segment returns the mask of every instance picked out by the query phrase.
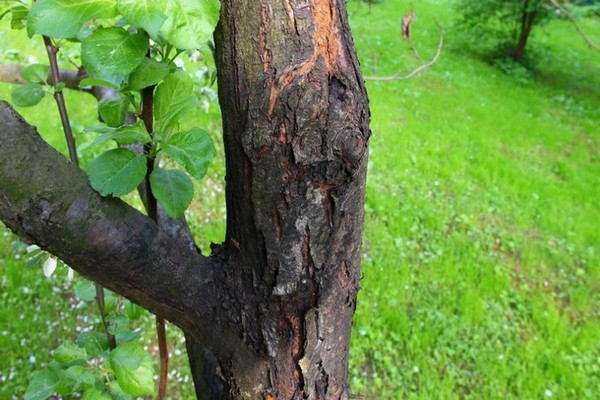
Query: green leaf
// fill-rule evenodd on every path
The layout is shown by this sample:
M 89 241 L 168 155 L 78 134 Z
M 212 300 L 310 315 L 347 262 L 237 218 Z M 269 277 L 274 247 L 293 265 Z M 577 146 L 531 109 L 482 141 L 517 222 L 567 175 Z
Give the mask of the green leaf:
M 134 125 L 124 125 L 118 128 L 111 128 L 107 126 L 99 125 L 94 126 L 85 129 L 85 132 L 97 132 L 103 134 L 94 140 L 94 145 L 107 142 L 112 139 L 119 144 L 150 143 L 152 139 L 146 128 L 143 121 L 138 120 Z
M 95 86 L 106 86 L 115 89 L 119 89 L 119 86 L 107 81 L 99 79 L 87 78 L 83 78 L 79 83 L 79 87 L 82 88 L 90 87 Z
M 119 86 L 127 77 L 143 60 L 148 50 L 148 40 L 144 35 L 140 34 L 131 35 L 125 30 L 121 28 L 103 28 L 96 30 L 82 42 L 81 51 L 82 62 L 88 73 L 91 78 L 104 80 Z
M 81 400 L 112 400 L 112 398 L 109 393 L 103 390 L 101 390 L 95 387 L 90 387 L 90 388 L 86 390 L 84 394 L 81 398 Z
M 66 382 L 70 388 L 74 391 L 78 391 L 83 388 L 88 388 L 93 386 L 96 380 L 96 376 L 95 376 L 93 371 L 88 369 L 81 365 L 74 365 L 65 370 L 64 374 Z
M 74 290 L 76 297 L 83 301 L 91 301 L 95 300 L 96 295 L 96 291 L 95 284 L 88 280 L 81 280 L 75 285 Z
M 101 354 L 109 348 L 108 340 L 106 335 L 98 332 L 91 331 L 82 333 L 77 337 L 77 342 L 78 346 L 84 348 L 89 355 L 94 356 Z
M 67 85 L 63 82 L 58 82 L 54 88 L 54 93 L 62 92 L 66 86 Z
M 31 64 L 24 68 L 21 74 L 22 78 L 28 82 L 37 83 L 46 83 L 49 73 L 49 66 L 40 64 Z
M 139 319 L 143 314 L 144 313 L 144 309 L 136 304 L 128 300 L 127 299 L 124 303 L 124 308 L 128 319 L 132 321 L 135 320 Z
M 116 335 L 123 332 L 129 331 L 129 320 L 124 315 L 120 314 L 107 315 L 107 320 L 109 324 L 108 332 L 112 334 Z
M 78 362 L 85 361 L 88 357 L 87 353 L 85 349 L 78 346 L 70 341 L 66 341 L 54 351 L 54 359 L 58 362 L 64 365 L 69 365 Z
M 25 268 L 30 268 L 36 266 L 42 266 L 44 262 L 48 259 L 49 256 L 48 253 L 42 251 L 35 254 L 28 259 L 24 265 Z
M 164 133 L 168 129 L 172 127 L 195 106 L 196 99 L 193 93 L 193 81 L 186 73 L 180 70 L 176 71 L 166 76 L 163 81 L 157 87 L 154 98 L 154 106 L 155 128 L 157 132 Z
M 166 12 L 167 18 L 162 27 L 161 34 L 175 47 L 181 49 L 196 49 L 200 47 L 207 41 L 212 39 L 212 35 L 219 18 L 220 6 L 219 0 L 169 0 Z
M 87 171 L 92 187 L 96 190 L 103 196 L 112 195 L 116 197 L 124 195 L 135 189 L 139 183 L 143 180 L 146 173 L 146 161 L 145 157 L 136 155 L 129 150 L 121 148 L 108 151 L 102 154 L 89 164 Z
M 65 366 L 53 359 L 47 366 L 47 371 L 54 375 L 55 379 L 58 382 L 54 388 L 54 393 L 62 395 L 70 395 L 74 392 L 73 388 L 69 386 L 69 382 L 66 376 L 65 371 Z
M 134 396 L 140 396 L 153 393 L 154 389 L 152 361 L 151 356 L 143 350 L 142 345 L 136 342 L 128 342 L 120 345 L 111 352 L 109 360 L 114 374 L 120 386 L 125 392 Z
M 113 293 L 113 292 L 106 289 L 104 289 L 104 296 L 105 310 L 106 314 L 109 314 L 116 310 L 116 309 L 119 305 L 120 301 L 119 297 Z
M 46 35 L 55 38 L 74 38 L 77 34 L 85 22 L 97 18 L 109 18 L 116 15 L 115 0 L 37 0 L 33 5 L 27 18 L 27 25 L 28 33 L 30 37 L 36 34 Z
M 207 166 L 215 154 L 215 149 L 211 138 L 205 130 L 198 128 L 182 132 L 178 132 L 170 136 L 163 150 L 170 157 L 185 168 L 188 173 L 197 179 L 201 179 L 206 174 Z
M 129 78 L 128 87 L 129 89 L 138 91 L 142 89 L 159 83 L 169 72 L 169 67 L 166 63 L 157 61 L 145 57 L 141 64 L 132 72 Z
M 27 7 L 23 6 L 14 6 L 11 10 L 12 14 L 11 19 L 11 29 L 19 30 L 25 27 L 24 21 L 26 21 L 29 11 Z
M 52 372 L 47 370 L 42 372 L 36 372 L 33 377 L 29 384 L 25 394 L 25 400 L 44 400 L 54 393 L 54 389 L 59 382 L 59 378 Z
M 115 335 L 117 342 L 121 343 L 130 342 L 135 340 L 140 337 L 143 331 L 139 328 L 132 331 L 124 331 L 116 333 Z
M 164 208 L 168 215 L 175 218 L 182 214 L 190 204 L 192 200 L 194 191 L 193 183 L 187 174 L 179 170 L 168 170 L 157 167 L 150 176 L 150 183 L 152 192 L 157 199 Z
M 13 103 L 17 106 L 26 107 L 33 106 L 37 104 L 42 100 L 45 95 L 45 92 L 41 85 L 37 83 L 27 83 L 16 88 L 12 93 L 12 97 Z
M 150 34 L 151 37 L 156 38 L 161 27 L 167 17 L 163 11 L 166 7 L 166 0 L 117 0 L 117 9 L 126 19 L 131 25 L 143 29 Z
M 133 398 L 132 396 L 124 391 L 116 380 L 114 380 L 109 383 L 109 391 L 113 399 L 114 400 L 132 400 Z
M 110 127 L 118 127 L 124 124 L 130 102 L 130 98 L 121 94 L 116 97 L 106 98 L 101 100 L 98 105 L 98 109 L 101 119 Z

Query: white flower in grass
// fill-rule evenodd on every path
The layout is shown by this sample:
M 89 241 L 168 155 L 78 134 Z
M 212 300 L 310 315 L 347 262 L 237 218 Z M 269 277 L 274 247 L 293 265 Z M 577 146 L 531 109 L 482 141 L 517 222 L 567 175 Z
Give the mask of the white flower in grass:
M 547 389 L 545 391 L 545 396 L 548 398 L 552 398 L 553 396 L 553 394 L 551 390 Z
M 43 274 L 47 277 L 53 276 L 52 275 L 56 269 L 57 265 L 57 259 L 53 257 L 49 257 L 44 263 L 42 268 L 43 270 Z

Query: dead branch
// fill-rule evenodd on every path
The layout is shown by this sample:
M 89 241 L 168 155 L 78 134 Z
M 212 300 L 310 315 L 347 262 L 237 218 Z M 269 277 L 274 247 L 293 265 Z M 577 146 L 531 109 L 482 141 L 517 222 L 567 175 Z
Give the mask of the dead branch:
M 568 10 L 561 6 L 557 0 L 549 0 L 550 3 L 558 10 L 566 16 L 568 20 L 572 23 L 580 35 L 591 49 L 598 51 L 600 51 L 600 46 L 591 40 L 584 30 L 578 23 L 574 17 Z
M 406 80 L 411 78 L 423 71 L 429 68 L 435 64 L 439 58 L 441 54 L 443 46 L 443 38 L 444 36 L 442 27 L 438 24 L 440 31 L 439 41 L 436 52 L 430 61 L 426 63 L 421 65 L 410 72 L 402 76 L 402 69 L 393 75 L 389 76 L 382 77 L 378 76 L 365 76 L 364 80 L 379 81 Z M 420 58 L 416 52 L 413 46 L 413 50 L 416 53 L 418 58 Z M 411 43 L 412 46 L 412 40 Z

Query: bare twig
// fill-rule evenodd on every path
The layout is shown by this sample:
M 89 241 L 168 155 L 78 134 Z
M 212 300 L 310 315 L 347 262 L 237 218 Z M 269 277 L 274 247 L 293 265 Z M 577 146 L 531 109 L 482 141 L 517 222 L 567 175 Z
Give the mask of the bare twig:
M 365 76 L 364 78 L 365 80 L 378 81 L 406 80 L 413 77 L 419 73 L 435 64 L 439 58 L 441 54 L 443 46 L 443 30 L 439 24 L 438 25 L 440 32 L 439 40 L 436 52 L 430 61 L 416 68 L 410 72 L 404 75 L 399 71 L 394 75 L 382 77 L 378 76 Z
M 578 32 L 582 37 L 588 46 L 593 50 L 600 51 L 600 46 L 591 40 L 581 26 L 579 25 L 574 17 L 568 10 L 561 6 L 557 0 L 549 0 L 552 5 L 558 10 L 565 15 L 574 26 Z

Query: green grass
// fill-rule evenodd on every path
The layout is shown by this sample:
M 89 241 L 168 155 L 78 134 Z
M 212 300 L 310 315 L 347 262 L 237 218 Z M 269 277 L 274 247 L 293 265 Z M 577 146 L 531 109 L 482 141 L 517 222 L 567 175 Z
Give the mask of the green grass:
M 599 260 L 600 206 L 599 122 L 600 112 L 600 53 L 591 52 L 567 22 L 555 21 L 537 33 L 531 44 L 540 58 L 532 72 L 517 70 L 507 75 L 462 49 L 453 32 L 448 1 L 424 1 L 415 6 L 413 41 L 425 59 L 435 52 L 437 37 L 436 18 L 445 28 L 447 44 L 439 62 L 414 80 L 367 83 L 373 109 L 362 286 L 352 342 L 351 362 L 353 391 L 370 398 L 451 399 L 458 398 L 487 399 L 594 398 L 600 391 L 600 269 Z M 399 42 L 401 13 L 410 11 L 402 1 L 387 0 L 369 12 L 366 7 L 350 6 L 353 31 L 365 74 L 385 76 L 418 65 L 406 43 Z M 585 26 L 594 37 L 600 36 L 600 24 L 586 21 Z
M 589 50 L 567 21 L 554 21 L 535 33 L 530 48 L 536 56 L 533 71 L 514 68 L 508 75 L 464 49 L 452 28 L 453 13 L 447 1 L 424 0 L 416 3 L 412 39 L 425 60 L 435 52 L 438 36 L 435 19 L 444 26 L 446 46 L 438 63 L 412 80 L 367 83 L 372 109 L 372 137 L 366 205 L 363 274 L 351 350 L 351 391 L 371 399 L 595 399 L 600 391 L 600 79 L 600 54 Z M 64 270 L 48 280 L 37 269 L 27 269 L 8 252 L 12 238 L 4 234 L 0 240 L 0 398 L 21 397 L 31 372 L 50 360 L 49 350 L 76 335 L 74 327 L 98 323 L 92 306 L 71 310 L 73 281 L 66 279 Z M 387 0 L 370 8 L 349 1 L 349 12 L 361 63 L 366 75 L 387 75 L 419 65 L 407 43 L 400 41 L 400 17 L 411 9 L 405 1 Z M 198 195 L 188 216 L 204 250 L 224 236 L 223 165 L 216 162 L 208 179 L 197 186 Z M 53 145 L 64 147 L 53 104 L 48 98 L 43 107 L 21 110 Z M 95 124 L 95 110 L 85 94 L 68 93 L 76 125 Z M 184 355 L 176 356 L 172 366 L 179 372 L 182 382 L 173 384 L 174 399 L 191 397 L 191 385 L 182 381 L 188 372 Z M 10 34 L 0 41 L 0 49 L 19 48 L 22 54 L 40 54 L 24 37 Z M 209 114 L 199 116 L 202 125 L 219 137 L 218 113 L 213 105 Z M 591 37 L 600 39 L 600 22 L 588 20 L 582 22 Z M 171 344 L 183 352 L 178 332 L 171 328 Z M 0 85 L 0 98 L 8 97 L 10 87 Z M 152 341 L 150 327 L 145 341 Z

